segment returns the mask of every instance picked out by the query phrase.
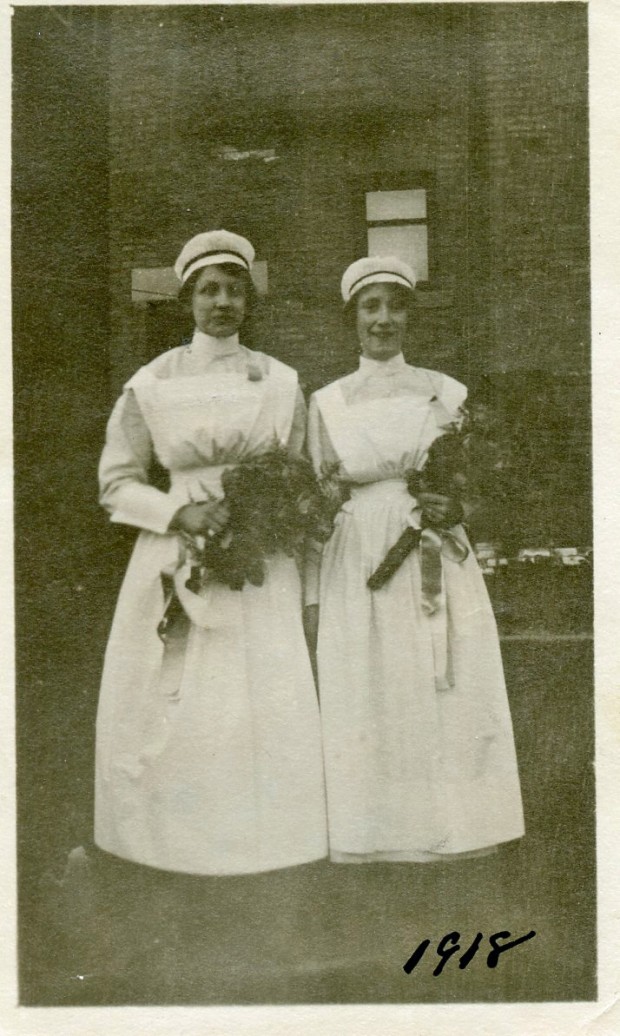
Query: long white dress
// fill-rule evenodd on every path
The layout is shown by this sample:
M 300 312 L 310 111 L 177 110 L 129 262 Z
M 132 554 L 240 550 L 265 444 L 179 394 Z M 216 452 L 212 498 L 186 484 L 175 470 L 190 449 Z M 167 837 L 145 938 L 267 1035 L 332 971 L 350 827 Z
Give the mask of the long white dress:
M 178 507 L 221 494 L 221 475 L 225 468 L 278 442 L 300 451 L 303 443 L 305 411 L 293 369 L 240 345 L 236 337 L 219 341 L 197 331 L 189 348 L 173 349 L 142 369 L 130 380 L 110 419 L 100 467 L 101 500 L 113 520 L 141 528 L 120 593 L 106 654 L 97 720 L 95 820 L 95 841 L 101 848 L 122 857 L 159 868 L 201 874 L 229 874 L 264 871 L 321 859 L 327 852 L 325 798 L 318 704 L 301 621 L 301 584 L 296 561 L 283 555 L 269 560 L 264 585 L 235 591 L 214 583 L 200 597 L 185 590 L 186 570 L 179 538 L 165 531 Z M 165 605 L 162 574 L 173 579 L 190 619 L 185 634 L 165 646 L 157 633 Z M 147 483 L 153 455 L 169 470 L 171 486 L 167 494 Z
M 309 406 L 309 444 L 317 472 L 339 464 L 339 477 L 352 485 L 351 494 L 338 515 L 335 531 L 324 549 L 318 579 L 308 581 L 306 603 L 320 602 L 318 668 L 328 805 L 330 856 L 333 861 L 403 860 L 428 861 L 480 853 L 523 834 L 523 816 L 516 757 L 496 625 L 482 575 L 471 550 L 464 561 L 441 558 L 441 592 L 434 613 L 424 607 L 419 548 L 413 551 L 383 588 L 371 592 L 366 582 L 408 525 L 419 528 L 419 510 L 402 477 L 410 466 L 422 467 L 430 444 L 464 401 L 466 388 L 443 374 L 408 366 L 401 355 L 382 362 L 362 358 L 358 371 L 316 392 Z M 467 546 L 465 531 L 458 526 L 454 535 Z

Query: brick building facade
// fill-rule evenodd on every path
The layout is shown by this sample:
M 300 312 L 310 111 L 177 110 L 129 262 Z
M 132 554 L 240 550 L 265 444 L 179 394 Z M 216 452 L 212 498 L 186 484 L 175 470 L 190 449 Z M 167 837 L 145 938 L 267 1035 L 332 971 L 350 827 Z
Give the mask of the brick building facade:
M 269 265 L 268 335 L 274 350 L 294 364 L 311 386 L 334 373 L 343 336 L 337 322 L 339 277 L 346 264 L 365 250 L 364 193 L 369 190 L 426 186 L 428 195 L 430 281 L 423 295 L 411 353 L 459 372 L 533 370 L 581 374 L 588 370 L 587 138 L 585 10 L 581 5 L 421 5 L 311 8 L 174 8 L 113 11 L 111 18 L 110 61 L 110 251 L 112 294 L 112 357 L 121 377 L 161 343 L 149 340 L 147 319 L 130 306 L 130 269 L 169 265 L 182 241 L 199 227 L 224 224 L 246 232 Z M 226 147 L 240 154 L 272 149 L 274 160 L 221 158 Z
M 268 268 L 269 292 L 255 326 L 256 344 L 296 367 L 308 391 L 352 368 L 356 351 L 341 327 L 338 285 L 343 267 L 366 251 L 366 192 L 422 188 L 426 191 L 429 276 L 418 292 L 418 311 L 408 350 L 409 360 L 446 370 L 471 384 L 489 380 L 527 439 L 540 468 L 530 504 L 570 486 L 556 518 L 556 535 L 587 538 L 589 313 L 587 167 L 587 55 L 584 5 L 424 5 L 113 9 L 110 19 L 110 194 L 111 378 L 113 392 L 140 363 L 181 340 L 184 317 L 171 302 L 139 303 L 130 291 L 132 269 L 170 266 L 182 242 L 198 229 L 223 225 L 249 235 Z M 545 521 L 522 532 L 550 538 Z
M 91 480 L 109 407 L 126 377 L 150 357 L 179 341 L 189 329 L 175 302 L 138 302 L 132 294 L 132 271 L 170 266 L 186 237 L 204 228 L 222 225 L 250 236 L 268 270 L 269 290 L 255 324 L 253 343 L 296 367 L 308 392 L 355 365 L 355 344 L 346 340 L 340 321 L 339 280 L 343 268 L 367 249 L 365 199 L 368 192 L 420 188 L 426 191 L 429 277 L 418 292 L 418 309 L 407 352 L 410 361 L 443 369 L 475 386 L 483 380 L 506 410 L 531 456 L 518 537 L 585 543 L 589 538 L 589 330 L 586 4 L 235 5 L 19 8 L 14 19 L 15 85 L 15 240 L 16 388 L 22 392 L 33 451 L 33 406 L 46 433 L 53 427 L 57 470 L 75 472 L 68 490 L 86 525 L 93 520 L 93 502 L 81 504 L 82 476 Z M 49 374 L 46 382 L 32 386 L 32 363 Z M 33 273 L 42 284 L 36 306 L 29 289 Z M 41 492 L 49 493 L 50 479 L 40 472 Z

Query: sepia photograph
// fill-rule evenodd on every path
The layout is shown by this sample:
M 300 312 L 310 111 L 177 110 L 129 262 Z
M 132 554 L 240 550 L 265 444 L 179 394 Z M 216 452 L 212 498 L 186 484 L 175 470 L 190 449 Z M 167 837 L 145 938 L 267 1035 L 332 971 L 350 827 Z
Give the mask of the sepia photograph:
M 462 3 L 16 5 L 12 12 L 12 300 L 15 514 L 18 997 L 21 1008 L 540 1004 L 597 1001 L 598 990 L 594 695 L 588 4 L 568 2 Z

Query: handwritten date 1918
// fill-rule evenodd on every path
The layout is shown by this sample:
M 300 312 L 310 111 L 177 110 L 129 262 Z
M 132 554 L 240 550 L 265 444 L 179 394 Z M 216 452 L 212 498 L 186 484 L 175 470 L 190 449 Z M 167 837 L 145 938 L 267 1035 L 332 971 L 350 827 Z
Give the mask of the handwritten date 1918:
M 487 955 L 487 967 L 496 968 L 501 954 L 533 938 L 537 933 L 533 930 L 526 934 L 510 941 L 502 941 L 510 938 L 512 933 L 508 931 L 500 931 L 489 936 L 490 951 Z M 432 974 L 436 976 L 440 975 L 448 960 L 462 949 L 459 941 L 461 937 L 459 932 L 454 931 L 447 934 L 439 941 L 436 952 L 440 959 Z M 430 944 L 430 939 L 424 939 L 417 947 L 402 968 L 407 974 L 411 974 L 423 957 Z M 459 959 L 459 966 L 461 970 L 466 968 L 478 951 L 484 935 L 478 931 L 473 941 Z

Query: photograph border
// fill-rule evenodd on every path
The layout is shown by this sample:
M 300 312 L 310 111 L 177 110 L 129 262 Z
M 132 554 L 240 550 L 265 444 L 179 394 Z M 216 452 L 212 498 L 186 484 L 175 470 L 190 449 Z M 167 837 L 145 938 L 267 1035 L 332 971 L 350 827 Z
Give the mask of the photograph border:
M 620 453 L 620 423 L 617 400 L 619 390 L 617 344 L 620 340 L 620 200 L 617 185 L 620 112 L 620 5 L 612 0 L 591 0 L 589 5 L 590 107 L 593 442 L 594 446 L 595 671 L 597 814 L 599 989 L 597 1001 L 570 1003 L 427 1004 L 216 1007 L 188 1007 L 34 1008 L 17 1006 L 16 945 L 16 894 L 14 786 L 15 756 L 12 555 L 13 548 L 12 507 L 10 348 L 4 350 L 2 463 L 0 489 L 2 516 L 0 550 L 4 571 L 2 654 L 6 689 L 0 700 L 1 752 L 4 768 L 2 787 L 2 884 L 4 899 L 0 928 L 3 950 L 0 962 L 0 1030 L 9 1033 L 80 1035 L 87 1033 L 132 1034 L 250 1034 L 276 1036 L 287 1033 L 311 1034 L 329 1031 L 358 1036 L 412 1036 L 479 1033 L 568 1036 L 573 1033 L 612 1034 L 620 1029 L 620 952 L 618 854 L 620 764 L 618 758 L 620 719 L 617 692 L 620 681 L 620 652 L 616 627 L 619 611 L 620 563 L 616 523 L 620 508 L 620 482 L 615 462 Z M 10 5 L 0 5 L 0 57 L 7 147 L 2 154 L 2 205 L 10 226 Z M 10 242 L 3 239 L 5 327 L 9 328 Z M 57 4 L 39 3 L 13 6 L 62 6 Z M 130 6 L 179 6 L 174 3 Z M 99 6 L 92 2 L 72 6 Z

